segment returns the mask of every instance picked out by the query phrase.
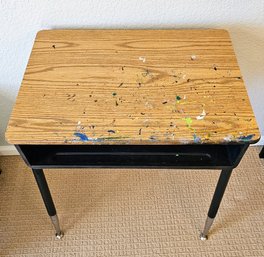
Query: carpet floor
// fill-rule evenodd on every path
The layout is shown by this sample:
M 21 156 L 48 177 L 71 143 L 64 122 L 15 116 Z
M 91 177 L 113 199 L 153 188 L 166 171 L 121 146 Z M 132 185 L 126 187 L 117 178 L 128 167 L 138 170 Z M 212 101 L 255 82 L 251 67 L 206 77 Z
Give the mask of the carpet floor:
M 65 235 L 62 240 L 55 240 L 54 232 L 30 169 L 26 166 L 19 156 L 0 156 L 0 167 L 2 171 L 0 178 L 0 256 L 64 256 L 119 257 L 127 256 L 154 257 L 167 256 L 202 257 L 264 256 L 264 160 L 257 157 L 261 147 L 250 147 L 243 159 L 232 175 L 217 216 L 211 230 L 207 241 L 199 241 L 199 234 L 204 224 L 209 206 L 219 174 L 217 170 L 174 170 L 134 169 L 76 169 L 44 170 L 56 206 L 61 225 Z

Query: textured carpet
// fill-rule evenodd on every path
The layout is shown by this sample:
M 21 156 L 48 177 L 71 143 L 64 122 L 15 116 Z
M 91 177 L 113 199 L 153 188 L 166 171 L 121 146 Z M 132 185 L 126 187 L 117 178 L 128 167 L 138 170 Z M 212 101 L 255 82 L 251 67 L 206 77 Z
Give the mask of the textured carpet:
M 43 204 L 32 174 L 30 170 L 18 156 L 0 157 L 0 167 L 2 171 L 0 178 L 0 256 L 91 256 L 95 257 L 110 256 L 139 256 L 143 257 L 174 256 L 197 257 L 264 256 L 264 160 L 258 159 L 259 147 L 251 147 L 238 167 L 232 175 L 219 211 L 210 233 L 208 241 L 200 241 L 198 237 L 200 231 L 203 226 L 214 189 L 219 175 L 219 171 L 209 170 L 152 170 L 148 169 L 136 170 L 90 169 L 66 170 L 44 170 L 51 190 L 65 236 L 61 241 L 55 240 L 53 228 Z

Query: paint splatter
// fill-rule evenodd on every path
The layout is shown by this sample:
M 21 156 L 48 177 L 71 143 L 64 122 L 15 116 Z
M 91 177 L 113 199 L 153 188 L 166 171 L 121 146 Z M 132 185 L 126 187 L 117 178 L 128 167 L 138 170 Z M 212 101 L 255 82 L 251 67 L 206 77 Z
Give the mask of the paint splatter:
M 115 92 L 113 92 L 112 95 L 115 96 L 118 94 Z
M 250 119 L 243 119 L 248 122 L 252 121 L 252 118 L 248 118 Z
M 203 110 L 201 114 L 197 116 L 196 117 L 197 120 L 203 120 L 205 118 L 206 114 L 205 110 Z
M 176 98 L 176 102 L 179 103 L 180 103 L 180 101 L 182 98 L 181 97 L 177 95 Z
M 82 121 L 78 121 L 76 128 L 77 131 L 82 129 L 81 122 Z
M 148 138 L 152 141 L 157 141 L 157 138 L 155 136 L 151 136 Z
M 209 140 L 211 135 L 212 134 L 208 133 L 205 135 L 205 140 Z
M 197 56 L 196 58 L 196 55 L 191 55 L 191 60 L 196 60 Z
M 78 136 L 80 140 L 84 142 L 89 141 L 88 137 L 83 133 L 77 132 L 75 132 L 74 134 L 77 138 Z
M 151 103 L 147 102 L 145 103 L 145 107 L 149 108 L 147 109 L 152 109 L 153 107 L 153 105 Z
M 150 74 L 149 70 L 146 70 L 143 74 L 142 72 L 142 76 L 145 77 Z
M 146 58 L 142 56 L 140 56 L 139 59 L 141 61 L 144 63 L 146 62 Z
M 183 109 L 179 109 L 178 112 L 179 113 L 185 113 Z
M 224 141 L 229 142 L 233 141 L 234 140 L 234 136 L 232 135 L 226 135 L 228 136 L 224 137 Z
M 175 126 L 173 122 L 170 122 L 170 127 L 174 127 Z
M 176 98 L 177 101 L 180 101 L 181 99 L 181 97 L 177 95 Z
M 75 98 L 76 94 L 67 94 L 67 100 L 74 101 L 75 101 Z
M 143 122 L 144 126 L 147 127 L 151 124 L 150 123 L 149 119 L 145 119 Z
M 201 138 L 199 137 L 195 134 L 193 134 L 193 137 L 194 143 L 201 143 Z
M 100 142 L 110 140 L 129 139 L 129 137 L 118 136 L 116 137 L 110 137 L 94 138 L 88 138 L 84 133 L 76 132 L 75 131 L 74 135 L 79 138 L 80 141 L 85 142 L 89 141 L 92 142 Z M 72 141 L 76 141 L 74 138 Z
M 191 128 L 192 120 L 193 122 L 192 118 L 188 117 L 187 118 L 183 118 L 184 122 L 185 121 L 188 128 Z
M 122 87 L 124 83 L 120 83 L 118 87 Z
M 243 136 L 238 137 L 239 140 L 245 142 L 249 141 L 256 135 L 254 134 L 249 134 L 251 135 Z
M 111 133 L 117 133 L 113 130 L 109 130 L 106 132 Z

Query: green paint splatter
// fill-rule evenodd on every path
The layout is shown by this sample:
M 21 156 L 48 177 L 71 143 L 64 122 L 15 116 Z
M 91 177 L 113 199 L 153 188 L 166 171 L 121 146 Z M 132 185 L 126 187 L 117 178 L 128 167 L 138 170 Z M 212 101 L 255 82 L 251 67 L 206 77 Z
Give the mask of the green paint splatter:
M 184 122 L 185 121 L 188 128 L 191 128 L 192 120 L 193 122 L 192 118 L 188 117 L 187 118 L 183 118 Z
M 180 101 L 182 98 L 181 97 L 177 95 L 176 98 L 176 103 L 180 103 Z
M 115 96 L 118 94 L 115 92 L 113 92 L 112 95 Z

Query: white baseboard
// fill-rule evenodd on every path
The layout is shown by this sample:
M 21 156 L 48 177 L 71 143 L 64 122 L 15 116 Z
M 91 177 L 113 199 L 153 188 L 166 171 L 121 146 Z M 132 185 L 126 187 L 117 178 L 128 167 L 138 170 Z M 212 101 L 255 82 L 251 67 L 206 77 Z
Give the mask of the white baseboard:
M 263 146 L 264 144 L 264 136 L 262 136 L 259 142 L 256 144 L 254 145 Z
M 16 149 L 13 145 L 10 145 L 6 146 L 0 146 L 0 156 L 9 155 L 19 155 L 18 151 Z

